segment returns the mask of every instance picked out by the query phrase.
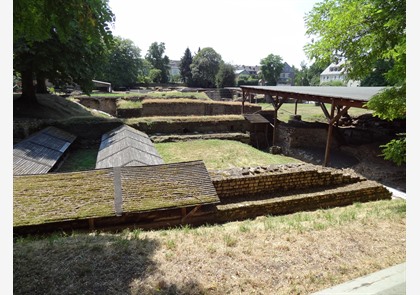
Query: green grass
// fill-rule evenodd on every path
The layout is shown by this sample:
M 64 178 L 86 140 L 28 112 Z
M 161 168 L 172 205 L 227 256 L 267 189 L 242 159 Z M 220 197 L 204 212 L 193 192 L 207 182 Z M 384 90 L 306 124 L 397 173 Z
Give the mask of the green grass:
M 138 97 L 139 99 L 150 98 L 185 98 L 194 99 L 209 100 L 210 98 L 203 92 L 191 92 L 169 91 L 150 91 L 152 92 L 142 93 L 131 92 L 129 93 L 124 92 L 104 93 L 93 93 L 89 96 L 98 97 L 119 97 L 123 98 Z
M 98 112 L 96 112 L 78 103 L 76 103 L 74 99 L 50 94 L 38 94 L 37 97 L 38 104 L 34 105 L 29 105 L 18 100 L 19 95 L 14 95 L 14 105 L 13 116 L 18 117 L 42 119 L 52 119 L 61 121 L 76 118 L 82 118 L 103 120 L 107 120 L 108 117 Z
M 98 150 L 97 148 L 95 149 L 80 149 L 71 151 L 67 158 L 64 162 L 59 168 L 57 172 L 66 172 L 79 171 L 95 169 Z
M 247 167 L 274 164 L 279 164 L 296 163 L 301 162 L 296 159 L 280 155 L 275 155 L 258 150 L 246 144 L 235 141 L 227 140 L 192 140 L 194 141 L 167 143 L 158 143 L 154 145 L 165 162 L 169 163 L 198 160 L 202 160 L 208 169 L 226 169 L 234 167 Z
M 129 100 L 121 99 L 117 101 L 117 108 L 120 109 L 134 109 L 141 108 L 142 105 L 142 101 L 138 100 L 139 101 L 135 101 Z
M 122 119 L 123 123 L 129 125 L 135 125 L 140 123 L 153 124 L 158 124 L 161 122 L 167 123 L 178 122 L 207 122 L 230 121 L 236 121 L 241 120 L 245 122 L 244 116 L 240 115 L 217 115 L 215 116 L 164 116 L 144 117 L 136 118 Z
M 312 122 L 327 122 L 327 121 L 321 107 L 311 103 L 305 104 L 300 103 L 297 107 L 297 114 L 301 116 L 303 121 Z M 284 103 L 280 108 L 278 112 L 278 117 L 280 121 L 286 122 L 289 120 L 290 116 L 295 114 L 295 103 Z M 349 108 L 348 114 L 353 117 L 357 117 L 364 114 L 371 113 L 373 112 L 370 110 L 358 108 Z M 266 103 L 258 103 L 262 108 L 262 110 L 274 110 L 272 104 Z M 324 104 L 329 112 L 332 105 L 329 104 Z

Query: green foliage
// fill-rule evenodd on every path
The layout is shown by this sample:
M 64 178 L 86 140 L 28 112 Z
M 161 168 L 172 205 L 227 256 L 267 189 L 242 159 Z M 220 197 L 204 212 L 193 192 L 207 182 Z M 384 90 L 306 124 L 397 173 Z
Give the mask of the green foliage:
M 392 69 L 393 65 L 394 64 L 392 60 L 387 60 L 381 59 L 376 62 L 375 66 L 369 75 L 366 76 L 361 82 L 361 86 L 384 86 L 393 85 L 393 83 L 390 83 L 386 78 L 386 73 L 390 71 Z
M 226 64 L 222 62 L 219 68 L 219 70 L 216 76 L 216 82 L 217 88 L 230 87 L 236 86 L 235 85 L 235 78 L 236 80 L 235 74 L 235 70 L 233 66 L 229 64 Z
M 295 85 L 298 86 L 319 86 L 320 84 L 320 75 L 328 65 L 330 63 L 320 60 L 316 60 L 316 61 L 309 66 L 309 68 L 303 61 L 301 64 L 301 69 L 296 71 L 295 74 Z
M 216 76 L 219 70 L 219 67 L 222 61 L 221 56 L 212 48 L 209 47 L 201 49 L 194 57 L 191 66 L 191 70 L 193 82 L 193 86 L 208 88 L 212 88 L 216 87 Z
M 157 83 L 158 83 L 162 82 L 163 78 L 162 77 L 163 75 L 161 70 L 159 69 L 154 68 L 150 70 L 149 76 L 151 81 Z
M 115 18 L 108 5 L 108 0 L 74 0 L 63 2 L 40 0 L 16 0 L 14 4 L 13 18 L 14 64 L 14 69 L 22 74 L 22 97 L 30 101 L 36 101 L 35 91 L 33 81 L 35 77 L 41 81 L 47 78 L 58 83 L 78 83 L 85 92 L 89 93 L 93 85 L 91 80 L 94 78 L 97 65 L 101 62 L 105 50 L 112 40 L 112 32 L 108 26 L 114 22 Z
M 142 62 L 141 55 L 141 50 L 129 39 L 125 39 L 120 37 L 116 37 L 111 48 L 107 53 L 106 60 L 102 67 L 103 71 L 99 79 L 110 82 L 114 89 L 118 89 L 120 87 L 131 87 L 137 82 L 139 74 L 141 73 Z
M 192 81 L 192 75 L 190 66 L 191 66 L 193 59 L 191 52 L 189 48 L 188 47 L 185 51 L 183 56 L 180 61 L 180 69 L 181 81 L 185 83 L 189 86 L 191 85 Z
M 154 69 L 160 70 L 160 76 L 157 76 L 155 72 L 153 79 L 151 76 L 152 81 L 160 83 L 165 83 L 169 82 L 169 57 L 164 54 L 166 48 L 165 43 L 161 42 L 162 43 L 153 42 L 150 46 L 146 55 L 146 60 L 151 64 Z M 159 78 L 159 80 L 155 79 Z
M 367 105 L 370 109 L 374 110 L 374 115 L 387 120 L 393 120 L 398 118 L 405 119 L 406 107 L 406 6 L 406 0 L 367 0 L 362 2 L 355 0 L 325 0 L 316 4 L 312 10 L 304 17 L 307 28 L 306 34 L 312 38 L 312 42 L 308 44 L 304 48 L 309 57 L 328 62 L 337 57 L 346 57 L 346 68 L 349 79 L 362 79 L 371 76 L 373 69 L 378 67 L 380 62 L 384 63 L 378 72 L 380 78 L 382 77 L 386 80 L 386 84 L 395 86 L 385 90 L 371 99 Z M 387 159 L 400 163 L 405 157 L 398 157 L 397 153 L 391 152 L 391 147 L 398 145 L 401 150 L 405 148 L 405 144 L 398 144 L 398 138 L 396 142 L 390 143 L 389 147 L 385 145 Z M 384 82 L 371 81 L 370 83 L 382 83 Z
M 237 86 L 244 85 L 258 85 L 259 80 L 257 79 L 259 78 L 255 78 L 251 75 L 239 75 L 237 79 Z
M 334 81 L 325 82 L 321 83 L 321 86 L 346 86 L 344 82 L 340 80 L 332 80 Z
M 406 135 L 405 133 L 403 134 L 399 134 L 400 138 L 391 140 L 391 141 L 386 144 L 381 146 L 383 153 L 384 159 L 393 161 L 393 162 L 399 166 L 404 163 L 406 162 Z
M 405 119 L 406 113 L 406 86 L 404 85 L 400 87 L 393 87 L 381 92 L 370 99 L 370 100 L 367 104 L 368 108 L 374 111 L 374 115 L 382 119 L 391 121 L 395 119 Z
M 260 60 L 262 74 L 264 81 L 265 79 L 266 85 L 270 85 L 274 86 L 276 85 L 283 68 L 283 61 L 281 57 L 279 55 L 269 54 L 268 56 Z

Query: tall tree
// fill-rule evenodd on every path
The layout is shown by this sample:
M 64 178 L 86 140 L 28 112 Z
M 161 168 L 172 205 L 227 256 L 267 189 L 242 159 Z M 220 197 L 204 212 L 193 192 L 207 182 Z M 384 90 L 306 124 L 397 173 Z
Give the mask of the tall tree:
M 159 78 L 160 76 L 160 81 L 154 81 L 157 82 L 165 83 L 169 82 L 169 68 L 170 70 L 169 63 L 170 61 L 168 56 L 164 54 L 166 48 L 165 47 L 165 43 L 161 42 L 162 43 L 153 42 L 150 46 L 146 55 L 146 60 L 148 60 L 153 67 L 154 68 L 161 71 Z
M 352 0 L 324 0 L 323 2 L 317 3 L 305 18 L 307 29 L 306 34 L 311 37 L 313 41 L 305 46 L 306 53 L 312 58 L 324 60 L 331 60 L 334 56 L 344 57 L 347 61 L 347 71 L 350 79 L 362 79 L 370 74 L 378 60 L 383 60 L 392 63 L 392 67 L 385 74 L 388 84 L 395 86 L 382 92 L 371 99 L 367 106 L 374 111 L 374 115 L 387 120 L 393 120 L 398 118 L 405 119 L 406 113 L 406 0 L 368 0 L 364 1 Z M 405 162 L 405 137 L 396 140 L 385 146 L 384 152 L 385 158 L 391 159 L 397 163 Z M 395 157 L 393 146 L 397 149 L 400 156 Z
M 221 63 L 219 67 L 219 70 L 216 76 L 216 84 L 217 88 L 231 87 L 235 86 L 236 78 L 235 73 L 235 69 L 233 65 L 222 62 Z
M 138 77 L 142 72 L 142 67 L 141 50 L 136 46 L 132 40 L 123 38 L 118 36 L 114 38 L 114 41 L 112 46 L 108 53 L 106 61 L 103 67 L 104 69 L 101 78 L 105 81 L 110 82 L 115 89 L 121 87 L 132 87 L 137 81 Z
M 192 76 L 194 85 L 199 87 L 212 88 L 216 87 L 216 75 L 219 71 L 219 67 L 222 61 L 221 55 L 217 53 L 212 47 L 207 47 L 202 49 L 194 56 L 193 61 L 191 65 Z
M 191 85 L 192 79 L 192 75 L 190 66 L 191 66 L 193 59 L 191 52 L 189 48 L 187 48 L 184 53 L 180 61 L 180 73 L 182 82 L 186 83 L 189 87 Z
M 275 86 L 277 84 L 277 80 L 278 80 L 283 69 L 283 61 L 281 57 L 278 55 L 270 54 L 266 57 L 260 60 L 260 62 L 262 75 L 267 85 Z
M 68 1 L 30 0 L 15 0 L 13 4 L 14 69 L 22 74 L 22 101 L 37 103 L 33 82 L 35 78 L 41 81 L 46 78 L 53 79 L 63 79 L 76 81 L 88 91 L 95 71 L 92 62 L 95 57 L 100 58 L 104 51 L 104 46 L 107 46 L 112 38 L 112 33 L 109 27 L 114 21 L 114 16 L 108 5 L 108 0 L 72 0 Z

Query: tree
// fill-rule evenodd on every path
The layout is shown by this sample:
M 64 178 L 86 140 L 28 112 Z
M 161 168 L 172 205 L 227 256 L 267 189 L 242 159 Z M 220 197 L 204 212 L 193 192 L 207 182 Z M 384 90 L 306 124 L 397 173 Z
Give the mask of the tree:
M 309 70 L 305 62 L 301 62 L 301 68 L 300 70 L 298 69 L 295 70 L 295 85 L 298 86 L 309 86 L 309 78 L 308 74 Z
M 235 86 L 236 82 L 235 69 L 233 65 L 224 63 L 222 62 L 219 67 L 219 71 L 216 75 L 216 84 L 217 88 L 231 87 Z
M 361 82 L 361 86 L 388 86 L 391 84 L 386 78 L 386 73 L 392 69 L 393 64 L 392 60 L 385 60 L 381 59 L 376 62 L 376 63 L 370 74 L 364 78 Z
M 222 61 L 221 57 L 212 47 L 207 47 L 200 50 L 194 57 L 191 66 L 192 77 L 194 86 L 202 87 L 207 88 L 212 88 L 216 87 L 216 83 L 215 78 L 219 70 L 219 67 Z
M 277 80 L 278 80 L 283 69 L 283 61 L 281 57 L 279 55 L 269 54 L 268 56 L 264 58 L 260 61 L 262 76 L 265 81 L 267 86 L 268 85 L 274 86 L 277 84 Z
M 188 47 L 185 51 L 183 56 L 180 61 L 180 69 L 181 81 L 185 83 L 189 86 L 191 85 L 192 79 L 192 75 L 190 66 L 191 66 L 193 59 L 191 52 L 189 48 Z
M 317 3 L 305 18 L 307 29 L 306 34 L 312 38 L 312 42 L 304 46 L 306 53 L 312 58 L 327 60 L 337 57 L 345 57 L 347 61 L 346 68 L 350 79 L 362 79 L 368 76 L 379 60 L 388 61 L 392 66 L 384 75 L 388 85 L 394 86 L 376 95 L 367 103 L 367 107 L 374 111 L 374 115 L 386 120 L 405 119 L 406 111 L 406 0 L 367 0 L 362 2 L 355 0 L 324 0 L 323 2 Z M 401 162 L 393 156 L 392 147 L 398 145 L 398 150 L 402 151 L 404 137 L 392 141 L 384 147 L 385 158 L 393 160 L 397 164 Z M 405 160 L 405 148 L 402 156 Z
M 160 77 L 160 81 L 154 81 L 160 83 L 165 83 L 169 82 L 169 63 L 170 61 L 168 56 L 164 54 L 166 48 L 165 47 L 165 43 L 161 42 L 162 43 L 153 42 L 150 46 L 146 55 L 146 60 L 148 60 L 152 66 L 154 68 L 161 71 L 160 75 L 155 77 Z
M 115 90 L 121 87 L 132 87 L 137 81 L 142 67 L 141 50 L 134 44 L 132 40 L 119 37 L 115 37 L 113 44 L 107 55 L 106 61 L 103 67 L 104 69 L 100 79 L 111 83 Z
M 113 37 L 109 25 L 113 23 L 115 18 L 108 5 L 107 0 L 73 0 L 64 2 L 41 0 L 15 0 L 13 4 L 13 47 L 14 69 L 22 75 L 22 94 L 21 99 L 27 103 L 37 103 L 35 89 L 33 82 L 35 78 L 41 83 L 46 79 L 70 81 L 78 83 L 82 88 L 89 92 L 95 72 L 96 61 L 100 59 Z

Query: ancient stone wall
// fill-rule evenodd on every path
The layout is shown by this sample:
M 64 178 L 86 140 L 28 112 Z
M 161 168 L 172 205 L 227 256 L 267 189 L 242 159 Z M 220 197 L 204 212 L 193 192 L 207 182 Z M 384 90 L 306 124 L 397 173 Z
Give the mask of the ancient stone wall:
M 237 120 L 223 120 L 219 119 L 216 121 L 186 122 L 157 121 L 153 122 L 142 122 L 130 125 L 131 126 L 150 135 L 155 134 L 181 134 L 204 133 L 217 133 L 238 132 L 245 133 L 249 131 L 249 125 L 247 121 L 239 119 Z
M 237 114 L 237 115 L 241 114 L 242 109 L 242 105 L 240 103 L 236 104 L 210 103 L 189 102 L 166 104 L 164 103 L 152 102 L 142 104 L 142 117 L 155 116 L 203 116 Z M 244 108 L 244 113 L 253 113 L 261 110 L 261 106 L 255 105 L 248 105 L 246 104 Z
M 329 168 L 307 164 L 303 165 L 272 165 L 264 167 L 252 168 L 243 168 L 235 172 L 231 175 L 225 171 L 217 173 L 211 172 L 213 184 L 220 199 L 253 195 L 307 189 L 305 188 L 324 187 L 352 183 L 363 180 L 362 176 L 346 173 L 341 173 L 336 170 Z

